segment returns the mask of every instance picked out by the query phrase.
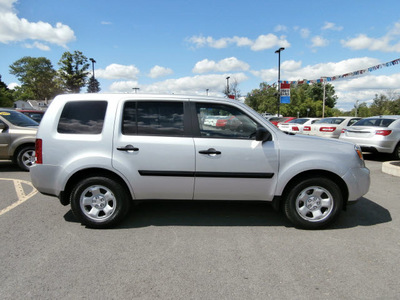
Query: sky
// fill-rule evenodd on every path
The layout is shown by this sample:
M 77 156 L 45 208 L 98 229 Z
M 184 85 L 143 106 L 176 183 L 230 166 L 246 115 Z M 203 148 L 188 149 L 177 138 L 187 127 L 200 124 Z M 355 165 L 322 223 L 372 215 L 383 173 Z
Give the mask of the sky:
M 49 58 L 55 69 L 59 68 L 58 62 L 64 52 L 80 51 L 88 58 L 94 58 L 95 77 L 100 83 L 101 92 L 113 92 L 132 93 L 136 87 L 139 93 L 197 94 L 222 96 L 229 76 L 230 83 L 236 82 L 242 95 L 249 93 L 263 82 L 270 84 L 278 82 L 278 55 L 274 52 L 281 47 L 285 48 L 280 54 L 280 79 L 289 81 L 316 80 L 322 77 L 337 77 L 360 70 L 366 70 L 362 75 L 350 76 L 330 81 L 338 97 L 336 108 L 350 111 L 357 102 L 371 104 L 376 94 L 382 94 L 397 98 L 400 94 L 400 64 L 383 64 L 400 59 L 400 0 L 393 0 L 281 1 L 257 0 L 240 1 L 234 0 L 145 0 L 0 0 L 0 74 L 4 82 L 11 88 L 21 83 L 9 73 L 11 64 L 25 56 Z M 374 66 L 382 66 L 376 69 L 368 69 Z

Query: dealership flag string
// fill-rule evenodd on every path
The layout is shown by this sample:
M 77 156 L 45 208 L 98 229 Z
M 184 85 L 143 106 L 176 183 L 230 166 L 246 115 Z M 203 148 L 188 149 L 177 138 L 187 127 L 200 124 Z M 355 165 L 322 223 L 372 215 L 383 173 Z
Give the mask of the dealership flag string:
M 308 83 L 306 84 L 315 83 L 321 83 L 325 81 L 329 82 L 332 81 L 345 78 L 362 75 L 366 73 L 367 73 L 387 67 L 393 66 L 399 64 L 400 64 L 400 58 L 392 61 L 381 64 L 376 65 L 368 68 L 348 73 L 342 75 L 338 75 L 329 77 L 324 77 L 320 79 L 313 80 L 309 80 L 287 81 L 280 81 L 281 83 L 292 84 L 301 84 Z

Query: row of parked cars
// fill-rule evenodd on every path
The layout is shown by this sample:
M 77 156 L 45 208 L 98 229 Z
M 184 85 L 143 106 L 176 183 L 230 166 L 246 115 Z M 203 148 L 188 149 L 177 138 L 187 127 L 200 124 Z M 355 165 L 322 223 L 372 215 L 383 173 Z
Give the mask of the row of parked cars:
M 383 115 L 365 118 L 353 117 L 330 117 L 321 119 L 315 118 L 298 118 L 284 119 L 276 124 L 278 128 L 287 133 L 298 133 L 307 135 L 334 138 L 351 142 L 360 145 L 363 152 L 384 153 L 388 153 L 392 155 L 393 159 L 400 159 L 400 115 Z

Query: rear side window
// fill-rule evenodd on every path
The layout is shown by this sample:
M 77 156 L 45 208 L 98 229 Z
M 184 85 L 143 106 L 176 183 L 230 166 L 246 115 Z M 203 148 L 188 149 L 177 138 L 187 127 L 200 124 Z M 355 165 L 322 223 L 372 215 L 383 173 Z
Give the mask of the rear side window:
M 169 136 L 184 136 L 185 133 L 184 128 L 184 113 L 183 102 L 178 102 L 142 101 L 135 102 L 134 101 L 125 103 L 123 116 L 122 133 L 125 135 L 146 135 Z
M 59 121 L 57 130 L 59 133 L 70 134 L 100 134 L 102 131 L 107 105 L 107 101 L 82 101 L 78 102 L 70 102 L 66 103 L 63 110 Z

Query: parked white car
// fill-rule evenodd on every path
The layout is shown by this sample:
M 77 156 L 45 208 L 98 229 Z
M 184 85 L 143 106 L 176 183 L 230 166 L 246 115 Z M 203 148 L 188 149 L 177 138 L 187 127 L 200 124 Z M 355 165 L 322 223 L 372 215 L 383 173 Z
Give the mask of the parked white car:
M 370 182 L 369 171 L 365 166 L 360 148 L 348 142 L 285 134 L 252 109 L 238 101 L 221 98 L 169 95 L 123 94 L 67 94 L 56 97 L 49 107 L 40 124 L 36 142 L 36 162 L 30 172 L 33 185 L 43 194 L 58 197 L 63 205 L 71 204 L 71 209 L 79 221 L 89 227 L 104 228 L 116 225 L 128 212 L 132 200 L 227 200 L 270 201 L 277 210 L 281 208 L 296 227 L 315 229 L 325 227 L 337 218 L 341 210 L 368 192 Z M 203 116 L 230 115 L 235 122 L 227 122 L 224 129 L 205 125 Z
M 317 121 L 321 119 L 318 118 L 297 118 L 299 119 L 294 119 L 286 123 L 278 123 L 278 128 L 281 130 L 285 132 L 292 133 L 303 133 L 303 129 L 305 125 L 306 126 L 313 124 Z
M 396 115 L 385 115 L 383 116 L 377 116 L 365 118 L 358 121 L 353 126 L 344 128 L 339 138 L 339 139 L 359 144 L 364 152 L 387 153 L 392 154 L 394 159 L 400 159 L 400 116 Z
M 353 125 L 356 122 L 362 118 L 355 117 L 327 117 L 329 118 L 324 118 L 318 121 L 311 125 L 304 126 L 303 130 L 303 134 L 315 136 L 325 137 L 332 138 L 338 138 L 341 132 L 344 127 Z

